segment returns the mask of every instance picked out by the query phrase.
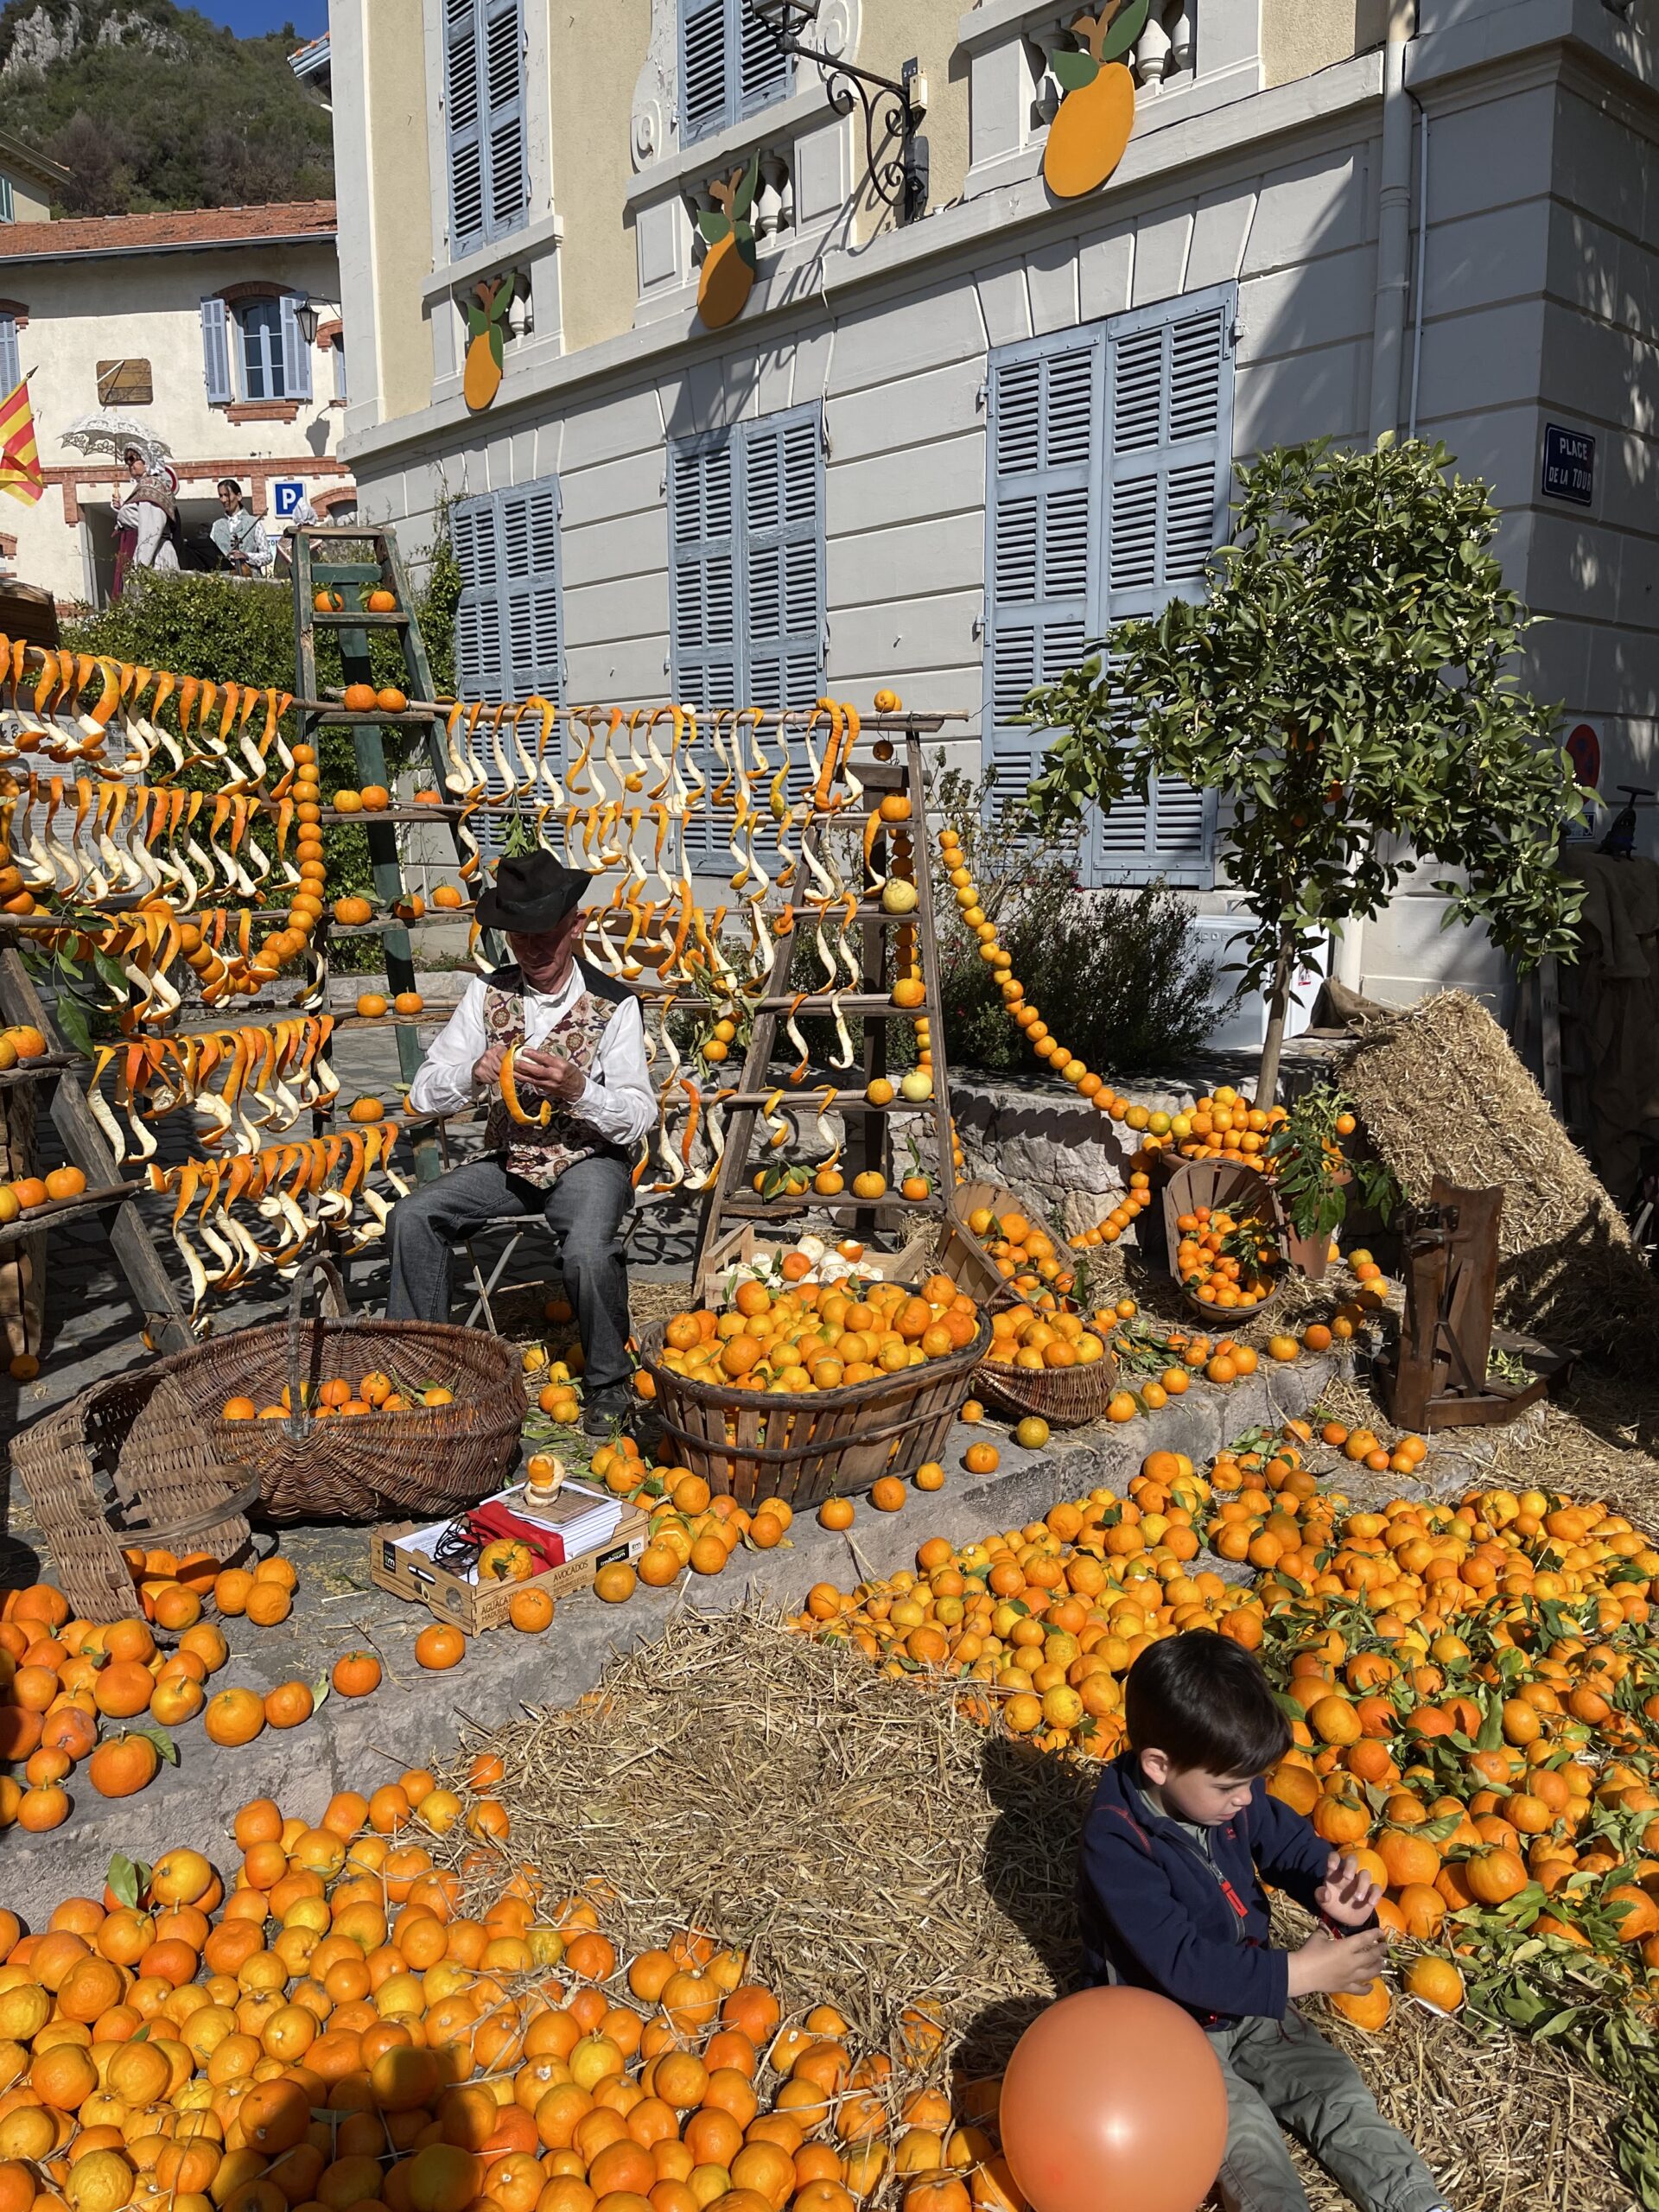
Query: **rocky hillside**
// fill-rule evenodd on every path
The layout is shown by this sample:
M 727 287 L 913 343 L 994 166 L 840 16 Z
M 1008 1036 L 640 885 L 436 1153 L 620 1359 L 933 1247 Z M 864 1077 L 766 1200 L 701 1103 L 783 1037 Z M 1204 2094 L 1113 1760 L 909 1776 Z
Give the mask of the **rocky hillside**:
M 330 197 L 334 189 L 330 118 L 291 74 L 287 56 L 300 41 L 294 32 L 245 40 L 170 0 L 7 0 L 0 18 L 0 105 L 4 128 L 66 166 L 73 178 L 57 212 L 70 216 Z

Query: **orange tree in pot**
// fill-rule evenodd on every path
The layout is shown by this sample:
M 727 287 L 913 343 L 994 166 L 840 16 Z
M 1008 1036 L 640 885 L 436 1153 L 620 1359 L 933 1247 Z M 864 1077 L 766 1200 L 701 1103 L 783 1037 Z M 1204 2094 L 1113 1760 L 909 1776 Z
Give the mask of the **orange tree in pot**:
M 1046 830 L 1168 776 L 1229 796 L 1217 862 L 1246 923 L 1242 988 L 1265 991 L 1269 1012 L 1255 1103 L 1274 1103 L 1287 1012 L 1298 966 L 1315 963 L 1347 921 L 1374 917 L 1392 899 L 1408 868 L 1427 859 L 1459 873 L 1433 887 L 1447 899 L 1448 918 L 1481 926 L 1524 969 L 1545 957 L 1575 957 L 1583 892 L 1556 865 L 1561 830 L 1584 815 L 1584 797 L 1562 747 L 1556 709 L 1517 686 L 1516 674 L 1529 618 L 1491 550 L 1501 519 L 1484 482 L 1454 477 L 1444 447 L 1385 438 L 1373 452 L 1340 450 L 1326 441 L 1270 451 L 1241 469 L 1230 541 L 1210 558 L 1203 597 L 1173 597 L 1160 613 L 1120 622 L 1103 652 L 1029 695 L 1022 721 L 1054 734 L 1027 804 Z

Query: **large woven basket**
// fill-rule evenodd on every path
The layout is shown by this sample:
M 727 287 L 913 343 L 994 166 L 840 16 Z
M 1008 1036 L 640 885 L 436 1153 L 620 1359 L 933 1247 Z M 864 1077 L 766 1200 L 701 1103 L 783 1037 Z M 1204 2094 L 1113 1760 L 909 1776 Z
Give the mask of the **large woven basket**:
M 773 1494 L 798 1509 L 816 1506 L 830 1497 L 862 1492 L 886 1474 L 905 1478 L 942 1452 L 972 1375 L 991 1341 L 990 1322 L 982 1314 L 976 1339 L 956 1354 L 849 1387 L 809 1394 L 734 1391 L 690 1381 L 662 1364 L 665 1323 L 653 1324 L 643 1338 L 642 1363 L 652 1374 L 664 1430 L 682 1465 L 748 1509 Z
M 29 1497 L 73 1611 L 83 1618 L 106 1622 L 133 1612 L 136 1592 L 122 1547 L 207 1551 L 228 1566 L 247 1551 L 251 1539 L 245 1512 L 257 1497 L 258 1478 L 240 1459 L 241 1435 L 232 1451 L 219 1454 L 188 1401 L 157 1364 L 97 1383 L 12 1440 L 10 1460 Z
M 274 1522 L 331 1519 L 370 1522 L 397 1517 L 432 1518 L 476 1502 L 500 1487 L 518 1457 L 524 1407 L 519 1357 L 514 1347 L 491 1335 L 445 1324 L 306 1318 L 302 1301 L 312 1272 L 326 1274 L 341 1306 L 344 1288 L 330 1262 L 318 1256 L 296 1280 L 288 1320 L 245 1330 L 162 1363 L 219 1455 L 248 1461 L 259 1473 L 261 1511 Z M 455 1394 L 447 1406 L 318 1421 L 311 1412 L 323 1384 L 338 1377 L 354 1382 L 372 1370 L 416 1389 L 439 1384 Z M 286 1387 L 292 1409 L 287 1419 L 226 1423 L 221 1408 L 232 1396 L 249 1396 L 259 1406 L 279 1402 Z
M 1012 1414 L 1039 1415 L 1054 1427 L 1077 1427 L 1104 1418 L 1108 1403 L 1121 1385 L 1117 1361 L 1109 1347 L 1101 1359 L 1088 1365 L 1061 1369 L 1027 1370 L 988 1360 L 982 1363 L 975 1377 L 975 1390 Z

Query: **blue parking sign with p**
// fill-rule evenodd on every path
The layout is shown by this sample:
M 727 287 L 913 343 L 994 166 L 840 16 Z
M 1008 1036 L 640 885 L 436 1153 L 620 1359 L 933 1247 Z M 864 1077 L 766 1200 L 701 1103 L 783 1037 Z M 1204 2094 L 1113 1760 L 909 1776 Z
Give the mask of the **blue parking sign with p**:
M 292 519 L 304 500 L 304 485 L 302 480 L 273 480 L 271 485 L 273 510 L 276 519 L 280 522 Z

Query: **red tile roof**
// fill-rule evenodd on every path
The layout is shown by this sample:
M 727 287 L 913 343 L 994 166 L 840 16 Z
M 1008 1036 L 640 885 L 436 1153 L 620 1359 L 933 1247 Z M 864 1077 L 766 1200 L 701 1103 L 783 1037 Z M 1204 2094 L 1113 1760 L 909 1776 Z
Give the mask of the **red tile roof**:
M 300 237 L 332 239 L 337 230 L 337 202 L 325 200 L 249 207 L 238 207 L 17 224 L 0 227 L 0 260 L 56 257 L 83 252 L 141 252 L 181 247 L 207 247 Z

